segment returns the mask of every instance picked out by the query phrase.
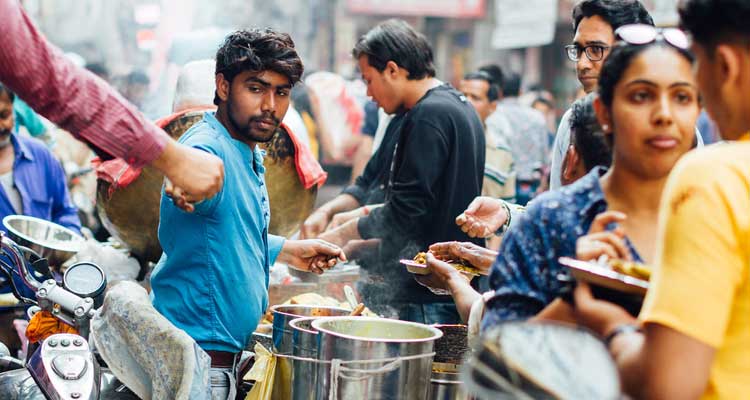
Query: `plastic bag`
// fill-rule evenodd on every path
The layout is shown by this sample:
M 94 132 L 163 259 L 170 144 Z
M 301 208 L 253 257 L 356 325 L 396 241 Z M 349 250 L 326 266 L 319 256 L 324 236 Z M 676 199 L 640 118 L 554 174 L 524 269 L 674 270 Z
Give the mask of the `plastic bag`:
M 255 362 L 252 368 L 242 379 L 256 381 L 253 387 L 244 400 L 270 400 L 273 392 L 275 371 L 277 358 L 267 349 L 259 343 L 254 346 Z

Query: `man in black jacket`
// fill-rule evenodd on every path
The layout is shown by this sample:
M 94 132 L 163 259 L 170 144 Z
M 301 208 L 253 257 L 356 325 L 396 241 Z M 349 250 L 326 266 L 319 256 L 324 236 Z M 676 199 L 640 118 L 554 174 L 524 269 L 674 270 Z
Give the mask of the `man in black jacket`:
M 398 258 L 410 258 L 435 242 L 472 240 L 455 224 L 455 219 L 481 191 L 485 157 L 485 143 L 482 123 L 466 97 L 449 85 L 436 79 L 431 46 L 424 37 L 403 21 L 389 20 L 377 26 L 359 40 L 353 51 L 370 96 L 389 114 L 403 114 L 398 140 L 389 170 L 383 206 L 374 209 L 368 214 L 324 233 L 321 238 L 343 246 L 353 240 L 380 239 L 379 263 L 365 266 L 371 276 L 363 291 L 366 300 L 372 306 L 385 305 L 395 308 L 400 318 L 428 323 L 451 323 L 460 321 L 449 296 L 438 296 L 416 283 L 412 276 L 397 262 Z

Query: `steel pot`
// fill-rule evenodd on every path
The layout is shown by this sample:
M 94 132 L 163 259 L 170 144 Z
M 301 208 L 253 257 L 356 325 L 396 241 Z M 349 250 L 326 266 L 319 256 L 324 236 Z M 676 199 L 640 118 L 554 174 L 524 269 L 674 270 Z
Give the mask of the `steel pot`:
M 393 399 L 425 399 L 428 393 L 433 359 L 434 341 L 442 336 L 442 332 L 436 328 L 418 323 L 387 319 L 356 317 L 336 317 L 334 318 L 319 318 L 312 322 L 312 327 L 318 331 L 318 359 L 331 362 L 318 365 L 317 386 L 317 399 L 368 399 L 372 400 Z
M 350 311 L 346 309 L 338 307 L 319 306 L 311 305 L 276 305 L 271 308 L 273 315 L 273 331 L 272 335 L 274 352 L 283 355 L 292 355 L 293 349 L 293 331 L 289 326 L 289 322 L 294 319 L 301 317 L 319 316 L 323 317 L 348 315 Z M 271 398 L 286 400 L 291 398 L 291 389 L 293 365 L 290 359 L 281 357 L 277 359 L 273 393 Z
M 302 317 L 290 321 L 289 325 L 293 332 L 292 347 L 292 355 L 296 357 L 300 357 L 316 359 L 318 351 L 318 332 L 311 325 L 314 320 L 319 317 Z M 294 359 L 292 362 L 292 371 L 291 380 L 292 384 L 291 397 L 294 400 L 314 400 L 316 395 L 318 363 L 307 361 Z

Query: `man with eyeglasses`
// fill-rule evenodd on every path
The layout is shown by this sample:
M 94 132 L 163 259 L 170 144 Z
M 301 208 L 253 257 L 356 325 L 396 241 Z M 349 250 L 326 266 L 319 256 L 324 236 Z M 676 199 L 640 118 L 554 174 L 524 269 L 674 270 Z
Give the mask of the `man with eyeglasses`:
M 583 0 L 574 7 L 572 14 L 574 22 L 575 35 L 572 44 L 565 47 L 568 58 L 576 64 L 577 77 L 586 93 L 591 93 L 596 89 L 601 67 L 615 41 L 614 31 L 621 26 L 632 24 L 641 24 L 654 25 L 653 20 L 641 2 L 637 0 Z M 555 190 L 562 186 L 561 175 L 570 145 L 570 121 L 571 111 L 567 110 L 560 122 L 552 150 L 550 178 L 550 189 Z

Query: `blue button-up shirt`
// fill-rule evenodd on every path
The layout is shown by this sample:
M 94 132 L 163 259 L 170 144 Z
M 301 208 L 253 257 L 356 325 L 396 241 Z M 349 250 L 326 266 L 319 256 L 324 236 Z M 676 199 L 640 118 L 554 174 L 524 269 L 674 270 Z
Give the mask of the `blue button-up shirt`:
M 81 224 L 78 216 L 76 207 L 72 204 L 68 190 L 66 177 L 62 167 L 43 143 L 35 139 L 20 136 L 15 134 L 11 134 L 11 140 L 15 156 L 13 167 L 13 173 L 14 183 L 20 194 L 22 201 L 22 214 L 42 219 L 56 223 L 80 233 Z M 0 220 L 6 216 L 18 214 L 14 209 L 4 188 L 0 185 Z M 0 223 L 0 229 L 5 230 Z
M 159 239 L 164 252 L 151 277 L 152 297 L 154 307 L 174 324 L 187 333 L 205 350 L 238 352 L 244 349 L 267 307 L 269 270 L 282 248 L 285 239 L 268 234 L 270 210 L 265 182 L 262 152 L 234 139 L 212 113 L 206 113 L 202 121 L 196 124 L 180 138 L 180 142 L 216 155 L 223 160 L 225 171 L 224 185 L 217 195 L 196 205 L 194 213 L 187 213 L 175 206 L 169 197 L 162 193 L 160 210 Z
M 559 190 L 545 193 L 533 201 L 516 225 L 506 233 L 500 251 L 490 273 L 490 288 L 495 290 L 495 296 L 488 302 L 482 327 L 487 327 L 504 321 L 531 318 L 558 297 L 570 290 L 570 284 L 557 278 L 560 273 L 568 275 L 567 268 L 558 263 L 560 257 L 575 257 L 577 239 L 587 233 L 595 217 L 608 209 L 599 179 L 607 169 L 597 167 L 578 181 Z M 640 262 L 640 257 L 630 241 L 625 239 L 633 259 Z

